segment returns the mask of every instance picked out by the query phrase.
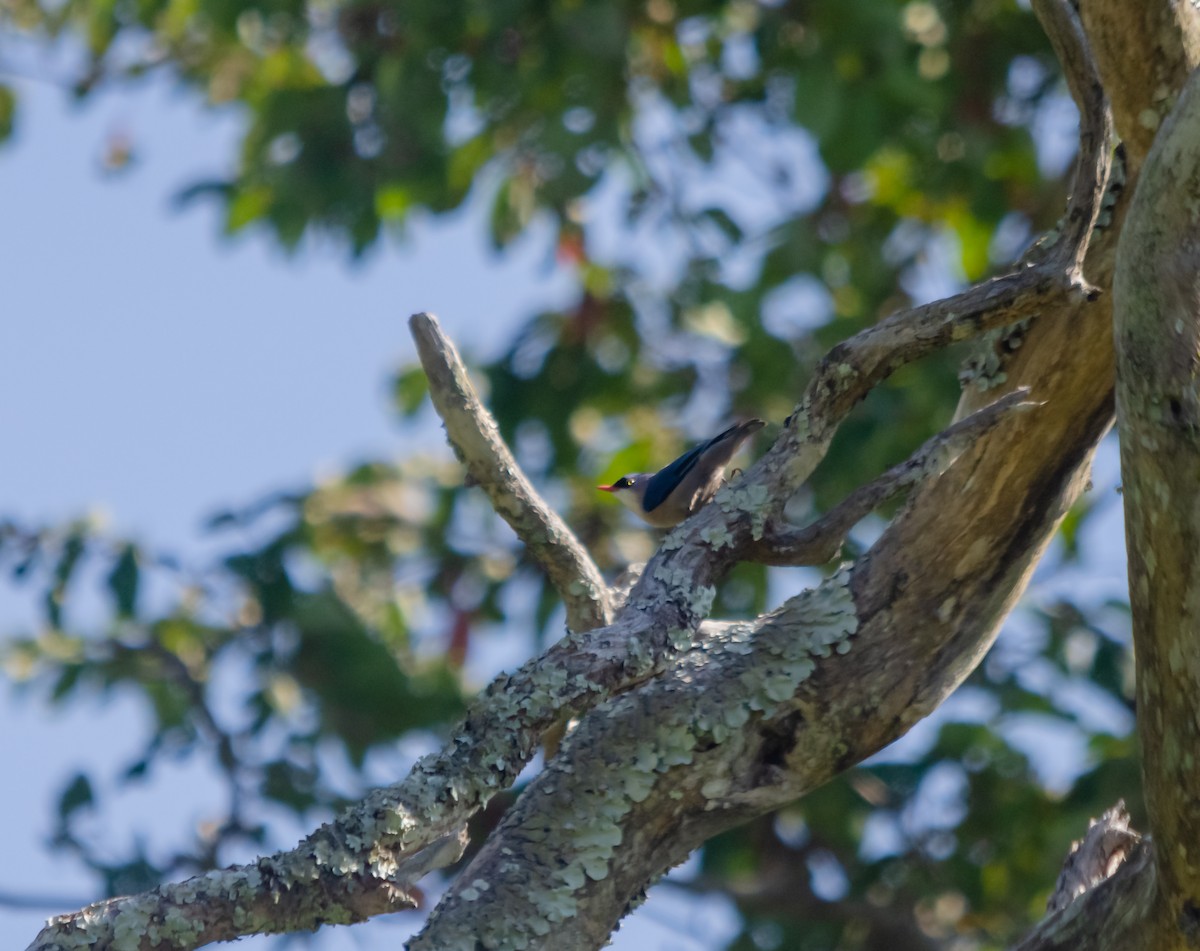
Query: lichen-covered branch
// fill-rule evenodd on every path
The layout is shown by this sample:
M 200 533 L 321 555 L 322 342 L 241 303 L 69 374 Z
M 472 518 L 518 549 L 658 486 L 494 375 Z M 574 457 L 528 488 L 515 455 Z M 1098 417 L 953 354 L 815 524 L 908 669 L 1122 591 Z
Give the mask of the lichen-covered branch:
M 327 826 L 319 830 L 296 850 L 161 887 L 150 892 L 95 903 L 74 914 L 52 918 L 26 951 L 163 951 L 176 948 L 192 948 L 253 934 L 274 934 L 313 929 L 325 923 L 351 923 L 417 906 L 417 898 L 400 883 L 419 879 L 431 870 L 457 861 L 466 845 L 465 831 L 436 840 L 426 849 L 398 862 L 382 843 L 354 843 Z M 369 852 L 371 869 L 366 871 L 356 855 Z M 356 867 L 343 869 L 338 862 L 350 857 Z
M 1111 418 L 1111 339 L 1106 327 L 1111 312 L 1058 267 L 1034 274 L 1032 269 L 967 294 L 970 305 L 989 300 L 998 310 L 962 313 L 951 306 L 916 309 L 854 339 L 826 360 L 798 416 L 769 454 L 704 510 L 670 535 L 630 597 L 634 605 L 672 599 L 672 588 L 700 595 L 723 561 L 750 550 L 774 510 L 820 460 L 833 429 L 868 387 L 900 365 L 948 342 L 1010 322 L 1014 311 L 1026 315 L 1055 303 L 1057 320 L 1039 321 L 1047 350 L 1015 362 L 1014 382 L 1035 382 L 1048 411 L 1027 416 L 980 445 L 915 500 L 851 578 L 859 629 L 853 640 L 853 663 L 822 662 L 814 674 L 822 705 L 793 694 L 798 707 L 786 723 L 796 731 L 819 720 L 829 728 L 810 734 L 819 750 L 796 741 L 793 731 L 769 729 L 754 755 L 732 767 L 722 755 L 761 736 L 752 729 L 739 729 L 731 747 L 718 742 L 715 769 L 701 769 L 696 750 L 709 750 L 710 736 L 680 728 L 675 746 L 656 737 L 639 751 L 655 769 L 652 788 L 623 789 L 602 775 L 612 761 L 586 741 L 588 728 L 614 736 L 609 706 L 588 716 L 547 777 L 526 794 L 536 815 L 540 790 L 543 808 L 579 808 L 568 825 L 597 834 L 556 842 L 551 869 L 546 849 L 523 850 L 530 833 L 555 827 L 551 822 L 521 824 L 522 811 L 499 829 L 457 884 L 421 941 L 450 948 L 499 910 L 492 889 L 531 886 L 540 902 L 518 900 L 503 919 L 517 943 L 533 947 L 600 947 L 611 927 L 651 879 L 714 832 L 778 805 L 893 740 L 943 700 L 978 662 L 1060 519 L 1086 482 L 1091 453 Z M 674 680 L 670 671 L 621 700 L 632 709 Z M 935 552 L 936 570 L 913 577 L 908 566 Z M 556 907 L 560 920 L 546 937 L 546 907 Z M 745 789 L 721 787 L 732 776 L 750 778 Z M 686 772 L 666 767 L 668 755 L 684 757 Z M 781 696 L 796 685 L 785 672 L 777 684 Z M 706 558 L 691 561 L 700 540 L 711 548 Z M 683 600 L 677 614 L 686 624 L 691 603 Z M 562 866 L 576 870 L 567 881 L 555 876 Z M 500 868 L 504 855 L 529 858 Z M 705 667 L 715 677 L 726 669 L 715 662 Z M 653 724 L 659 711 L 651 709 L 643 719 Z M 703 682 L 718 697 L 722 688 Z
M 1138 722 L 1146 802 L 1157 867 L 1159 912 L 1154 925 L 1161 949 L 1194 947 L 1200 931 L 1200 756 L 1200 724 L 1195 716 L 1200 689 L 1200 656 L 1196 639 L 1200 610 L 1200 512 L 1196 503 L 1200 478 L 1200 394 L 1197 382 L 1197 354 L 1200 348 L 1200 76 L 1194 73 L 1160 132 L 1144 164 L 1120 244 L 1115 281 L 1118 404 L 1136 670 Z
M 688 653 L 658 679 L 595 708 L 567 739 L 559 754 L 524 793 L 439 906 L 409 951 L 471 951 L 476 948 L 553 948 L 557 951 L 582 951 L 602 946 L 637 892 L 713 833 L 784 803 L 837 771 L 836 726 L 804 717 L 803 708 L 818 701 L 818 693 L 800 694 L 826 667 L 850 652 L 859 623 L 848 585 L 849 571 L 844 571 L 754 622 L 727 627 Z M 812 758 L 802 777 L 762 768 L 782 733 L 799 729 L 811 738 Z
M 777 614 L 724 631 L 728 641 L 708 637 L 662 675 L 591 712 L 453 887 L 415 947 L 468 948 L 471 934 L 487 935 L 499 947 L 582 949 L 603 946 L 611 928 L 649 881 L 714 833 L 777 807 L 897 738 L 947 696 L 976 664 L 1066 508 L 1083 486 L 1091 449 L 1107 425 L 1110 410 L 1101 387 L 1094 413 L 1079 428 L 1076 444 L 1048 444 L 1045 455 L 1021 460 L 1036 472 L 1030 480 L 1013 479 L 1012 489 L 993 477 L 1021 445 L 1013 431 L 1044 414 L 1024 414 L 990 436 L 1000 444 L 933 501 L 927 491 L 898 521 L 902 535 L 920 555 L 915 562 L 890 530 L 850 576 L 839 576 L 817 592 L 790 600 Z M 930 576 L 909 570 L 932 550 L 945 559 Z M 964 477 L 988 488 L 988 502 L 962 488 Z M 961 459 L 932 485 L 947 483 L 964 464 Z M 990 518 L 992 507 L 1007 514 L 1004 520 Z
M 446 749 L 422 760 L 403 782 L 379 790 L 289 852 L 267 859 L 291 870 L 287 890 L 300 912 L 273 925 L 284 930 L 310 928 L 324 922 L 357 920 L 353 912 L 324 908 L 321 895 L 305 896 L 304 892 L 397 895 L 412 883 L 408 864 L 432 844 L 457 837 L 465 821 L 496 792 L 509 786 L 531 758 L 543 732 L 565 712 L 583 713 L 603 699 L 654 677 L 693 645 L 722 577 L 762 533 L 769 514 L 778 510 L 823 454 L 839 420 L 855 401 L 844 397 L 875 372 L 878 380 L 906 361 L 933 350 L 930 340 L 947 342 L 1006 323 L 1012 316 L 1002 302 L 997 313 L 977 312 L 964 321 L 941 307 L 921 309 L 910 333 L 932 332 L 925 340 L 912 341 L 895 322 L 886 333 L 898 348 L 894 360 L 883 359 L 878 334 L 868 344 L 853 343 L 843 351 L 849 361 L 863 355 L 876 369 L 857 375 L 828 420 L 808 414 L 803 419 L 816 425 L 816 433 L 797 423 L 756 466 L 666 539 L 611 626 L 571 635 L 512 675 L 500 676 L 478 699 Z M 79 913 L 56 920 L 33 944 L 33 951 L 60 948 L 63 933 L 92 941 L 95 951 L 117 948 L 112 935 L 128 921 L 145 922 L 142 901 L 153 900 L 157 918 L 206 917 L 205 909 L 179 910 L 195 903 L 195 894 L 168 890 L 106 903 L 103 913 Z M 217 902 L 217 919 L 241 922 L 246 934 L 270 925 L 249 914 L 257 898 L 240 868 L 213 874 L 224 898 Z M 161 935 L 161 948 L 193 948 L 213 939 L 207 931 L 182 929 Z M 1061 283 L 1050 282 L 1043 293 L 1035 285 L 1030 299 L 1065 300 Z M 1027 271 L 1014 276 L 1014 282 L 1043 279 Z M 993 300 L 986 287 L 980 300 Z M 906 729 L 915 719 L 898 721 Z
M 510 786 L 535 753 L 542 734 L 564 714 L 583 712 L 606 697 L 652 676 L 676 658 L 690 643 L 652 612 L 639 612 L 606 628 L 570 635 L 513 673 L 501 675 L 486 688 L 453 732 L 454 739 L 443 751 L 422 758 L 404 781 L 378 789 L 288 851 L 137 896 L 113 899 L 51 920 L 27 951 L 59 951 L 82 946 L 94 951 L 127 951 L 120 936 L 153 922 L 157 951 L 192 948 L 245 934 L 309 930 L 327 923 L 347 923 L 413 906 L 408 887 L 430 871 L 454 863 L 462 852 L 465 822 L 497 792 Z M 287 896 L 287 914 L 258 915 L 263 894 Z
M 419 313 L 410 317 L 410 328 L 429 382 L 431 399 L 446 428 L 448 438 L 473 481 L 483 488 L 496 512 L 511 526 L 533 559 L 540 565 L 566 606 L 568 628 L 573 631 L 589 630 L 612 621 L 610 597 L 605 581 L 581 542 L 542 498 L 520 468 L 501 437 L 493 417 L 478 398 L 457 351 L 432 314 Z
M 278 929 L 311 928 L 322 922 L 356 920 L 356 913 L 326 909 L 319 895 L 305 901 L 303 892 L 398 895 L 415 880 L 407 875 L 408 863 L 434 843 L 457 836 L 466 820 L 497 791 L 508 787 L 532 757 L 542 733 L 566 711 L 582 713 L 602 699 L 653 677 L 693 644 L 699 624 L 707 615 L 717 582 L 762 530 L 767 512 L 796 477 L 795 460 L 788 452 L 810 453 L 831 435 L 833 427 L 823 426 L 821 440 L 787 440 L 701 512 L 670 535 L 610 627 L 571 635 L 512 675 L 500 676 L 473 706 L 448 748 L 421 761 L 405 781 L 380 790 L 289 852 L 265 860 L 289 869 L 288 892 L 302 912 L 277 922 Z M 112 936 L 125 920 L 145 921 L 140 901 L 154 899 L 155 916 L 176 919 L 180 903 L 193 905 L 195 896 L 171 891 L 109 902 L 103 914 L 81 913 L 56 920 L 32 946 L 35 951 L 59 947 L 62 933 L 88 935 L 96 950 L 115 947 Z M 247 934 L 266 926 L 249 913 L 257 899 L 242 868 L 214 874 L 222 895 L 217 917 L 242 923 Z M 162 937 L 164 948 L 192 948 L 211 939 L 207 931 L 183 929 Z M 993 319 L 983 314 L 968 326 L 982 330 L 993 325 Z M 205 916 L 202 908 L 183 914 Z
M 985 329 L 981 321 L 1047 310 L 1010 366 L 1009 387 L 1029 386 L 1045 410 L 1023 415 L 970 448 L 943 476 L 926 484 L 849 578 L 858 625 L 848 657 L 824 659 L 797 693 L 788 729 L 769 730 L 749 761 L 720 759 L 735 747 L 717 743 L 718 768 L 705 771 L 699 751 L 709 749 L 709 735 L 678 736 L 683 748 L 654 740 L 640 749 L 653 765 L 668 750 L 686 759 L 688 770 L 664 769 L 649 791 L 637 786 L 624 794 L 605 777 L 610 762 L 580 737 L 561 753 L 554 777 L 534 784 L 548 813 L 589 802 L 595 807 L 572 818 L 575 828 L 597 830 L 596 839 L 556 840 L 554 863 L 580 871 L 552 893 L 563 917 L 549 938 L 538 934 L 545 907 L 519 901 L 505 920 L 527 947 L 598 947 L 607 939 L 608 929 L 656 874 L 714 832 L 775 806 L 890 742 L 938 705 L 980 661 L 1065 512 L 1085 487 L 1093 450 L 1112 420 L 1111 301 L 1092 295 L 1055 264 L 1030 284 L 1006 279 L 967 296 L 972 308 L 985 298 L 1000 308 L 983 316 L 950 305 L 901 314 L 830 355 L 783 440 L 741 480 L 672 535 L 643 575 L 682 585 L 694 565 L 670 557 L 698 535 L 709 539 L 718 557 L 765 530 L 764 510 L 816 464 L 824 450 L 822 425 L 835 426 L 866 386 L 930 347 Z M 483 926 L 482 906 L 491 906 L 492 871 L 509 887 L 526 875 L 540 893 L 554 877 L 545 852 L 525 853 L 528 831 L 553 827 L 520 822 L 520 812 L 488 842 L 423 937 L 432 947 L 442 935 L 453 948 L 468 920 Z M 1087 262 L 1103 288 L 1111 275 L 1111 232 Z M 726 783 L 732 775 L 750 784 L 710 810 L 720 786 L 701 788 L 705 782 Z M 617 842 L 622 849 L 583 867 L 577 852 Z M 622 699 L 631 708 L 671 680 L 671 672 Z M 496 857 L 506 850 L 530 859 L 501 873 Z M 617 730 L 596 712 L 583 720 L 611 737 Z M 733 742 L 753 747 L 760 734 L 747 725 Z M 807 689 L 819 690 L 820 704 L 804 696 Z M 817 748 L 796 740 L 805 729 Z M 743 519 L 722 520 L 720 511 Z M 723 666 L 706 666 L 717 677 Z
M 975 561 L 968 576 L 909 577 L 910 560 L 885 537 L 852 572 L 844 571 L 814 591 L 795 596 L 770 615 L 696 639 L 696 646 L 657 678 L 592 710 L 460 877 L 412 948 L 469 949 L 478 938 L 488 947 L 582 951 L 602 946 L 616 923 L 648 883 L 712 835 L 781 806 L 897 738 L 948 695 L 980 658 L 1009 602 L 991 598 L 996 571 L 1019 585 L 1083 481 L 1073 477 L 1089 463 L 1086 452 L 1061 461 L 1050 451 L 1041 466 L 1062 472 L 1058 504 L 1012 507 L 1004 562 Z M 978 498 L 961 490 L 937 511 L 919 505 L 923 546 L 964 562 L 977 542 L 971 531 Z M 993 459 L 1012 455 L 1011 425 L 991 431 L 1006 446 Z M 1105 428 L 1106 414 L 1092 418 L 1088 450 Z M 947 588 L 965 593 L 961 605 L 947 602 Z M 986 472 L 975 470 L 980 485 L 994 486 Z

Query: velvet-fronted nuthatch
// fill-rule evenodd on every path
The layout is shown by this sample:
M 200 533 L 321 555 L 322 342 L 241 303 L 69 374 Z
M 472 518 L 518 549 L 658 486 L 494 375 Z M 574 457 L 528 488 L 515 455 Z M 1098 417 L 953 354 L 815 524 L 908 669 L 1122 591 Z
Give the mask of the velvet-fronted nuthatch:
M 639 473 L 623 476 L 610 485 L 597 486 L 601 490 L 614 493 L 620 501 L 651 526 L 662 528 L 675 526 L 709 502 L 722 483 L 724 469 L 742 443 L 766 424 L 762 419 L 750 419 L 734 425 L 707 441 L 694 447 L 656 473 Z

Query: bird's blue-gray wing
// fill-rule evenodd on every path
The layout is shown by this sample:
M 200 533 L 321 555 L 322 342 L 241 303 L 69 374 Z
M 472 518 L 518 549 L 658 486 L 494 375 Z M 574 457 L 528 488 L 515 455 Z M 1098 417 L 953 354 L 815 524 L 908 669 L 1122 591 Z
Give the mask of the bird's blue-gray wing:
M 647 512 L 652 511 L 664 502 L 672 492 L 695 466 L 701 455 L 715 440 L 710 440 L 691 449 L 653 475 L 647 482 L 647 487 L 643 500 L 643 509 Z
M 764 425 L 762 420 L 752 419 L 737 423 L 705 442 L 688 451 L 650 478 L 642 502 L 643 510 L 648 513 L 661 505 L 684 480 L 710 450 L 722 443 L 729 443 L 724 454 L 710 461 L 711 471 L 715 472 L 718 467 L 723 468 L 741 443 Z

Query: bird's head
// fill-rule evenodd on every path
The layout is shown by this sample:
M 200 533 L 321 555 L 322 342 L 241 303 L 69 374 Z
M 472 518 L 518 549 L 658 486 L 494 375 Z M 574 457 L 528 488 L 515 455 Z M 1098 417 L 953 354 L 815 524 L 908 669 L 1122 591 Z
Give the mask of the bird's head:
M 612 493 L 624 504 L 632 510 L 639 514 L 643 513 L 642 502 L 645 495 L 650 474 L 637 473 L 630 475 L 622 476 L 610 485 L 601 485 L 596 487 L 600 490 Z

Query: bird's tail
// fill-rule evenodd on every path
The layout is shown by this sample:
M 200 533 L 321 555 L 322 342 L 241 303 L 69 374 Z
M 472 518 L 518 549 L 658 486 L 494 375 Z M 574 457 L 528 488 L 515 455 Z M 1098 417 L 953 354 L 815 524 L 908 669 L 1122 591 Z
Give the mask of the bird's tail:
M 710 442 L 710 446 L 728 440 L 733 440 L 736 446 L 761 429 L 766 425 L 765 421 L 759 418 L 751 418 L 734 424 L 716 436 Z

